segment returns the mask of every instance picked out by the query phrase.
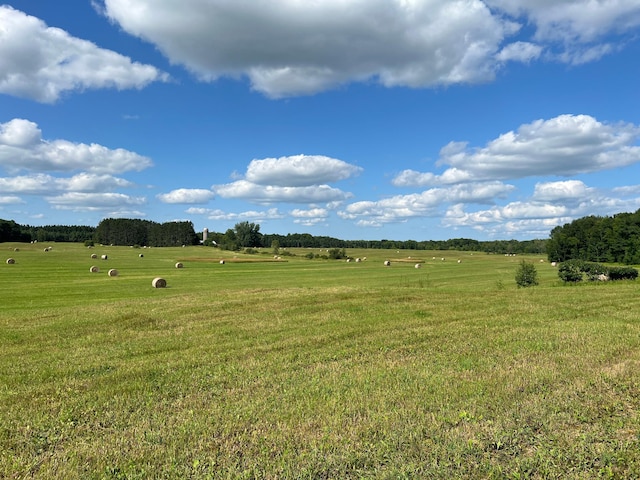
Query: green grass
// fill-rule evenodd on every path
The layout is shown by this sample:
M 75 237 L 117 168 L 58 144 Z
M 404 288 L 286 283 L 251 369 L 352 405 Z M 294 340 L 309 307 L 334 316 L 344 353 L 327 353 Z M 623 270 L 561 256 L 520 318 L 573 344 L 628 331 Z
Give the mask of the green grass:
M 275 262 L 272 254 L 242 255 L 202 247 L 139 249 L 56 244 L 45 254 L 43 245 L 0 244 L 16 265 L 0 264 L 0 478 L 638 478 L 640 474 L 640 284 L 633 282 L 562 285 L 554 268 L 532 256 L 541 285 L 524 289 L 516 288 L 515 273 L 521 258 L 468 253 L 349 250 L 348 255 L 368 258 L 362 263 L 304 259 L 307 249 Z M 167 289 L 152 289 L 151 282 L 156 275 L 167 279 Z M 90 253 L 108 254 L 108 261 L 89 259 Z M 119 277 L 107 277 L 108 268 L 119 269 Z M 88 273 L 94 263 L 101 273 Z

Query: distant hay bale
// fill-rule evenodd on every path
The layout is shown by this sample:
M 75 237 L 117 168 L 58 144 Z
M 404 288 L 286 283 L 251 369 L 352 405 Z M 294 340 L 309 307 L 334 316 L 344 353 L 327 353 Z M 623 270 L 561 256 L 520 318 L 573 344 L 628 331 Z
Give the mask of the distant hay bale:
M 50 248 L 51 247 L 45 247 L 44 250 L 44 252 L 49 252 Z
M 422 265 L 418 263 L 419 264 L 415 264 L 415 268 L 418 269 L 422 268 Z
M 15 259 L 11 258 L 8 258 L 6 261 L 7 264 L 15 264 Z
M 91 259 L 97 259 L 97 254 L 91 254 Z
M 145 256 L 143 254 L 139 254 L 139 258 L 143 258 Z
M 110 269 L 108 272 L 108 274 L 111 278 L 112 277 L 118 276 L 119 273 L 118 270 L 114 269 Z
M 179 262 L 178 262 L 174 265 L 176 266 L 174 267 L 179 269 L 184 267 L 183 263 Z
M 557 265 L 557 262 L 553 261 L 555 262 L 551 262 L 551 266 L 554 267 L 558 266 Z
M 460 258 L 459 260 L 458 258 L 457 263 L 459 263 L 460 265 L 461 261 Z
M 14 252 L 18 252 L 19 250 L 20 249 L 16 247 L 15 249 L 14 247 Z
M 225 263 L 225 260 L 220 260 L 219 264 L 220 263 L 222 265 L 226 264 Z
M 91 266 L 90 268 L 90 272 L 93 273 L 98 273 L 99 271 L 99 267 L 95 266 Z
M 103 260 L 107 260 L 108 258 L 109 257 L 105 254 L 101 256 L 102 261 Z
M 160 277 L 156 277 L 158 278 L 154 278 L 152 282 L 152 286 L 155 288 L 165 288 L 167 284 L 166 280 Z
M 352 262 L 351 261 L 351 258 L 347 258 L 346 261 L 348 263 Z
M 385 261 L 384 262 L 384 266 L 390 266 L 391 264 L 391 262 L 387 260 Z
M 360 263 L 362 261 L 361 258 L 357 258 L 355 259 L 356 263 Z

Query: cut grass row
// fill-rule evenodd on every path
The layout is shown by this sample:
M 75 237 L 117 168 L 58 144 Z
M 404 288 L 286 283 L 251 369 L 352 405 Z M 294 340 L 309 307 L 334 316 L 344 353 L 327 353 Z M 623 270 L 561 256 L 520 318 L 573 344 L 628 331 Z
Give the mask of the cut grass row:
M 304 251 L 281 262 L 233 263 L 233 253 L 219 266 L 220 252 L 200 248 L 144 250 L 144 259 L 137 257 L 140 250 L 111 247 L 108 263 L 121 272 L 119 277 L 88 273 L 89 252 L 79 246 L 61 244 L 46 253 L 22 247 L 16 265 L 1 265 L 0 278 L 4 290 L 0 316 L 0 476 L 20 478 L 529 478 L 632 478 L 640 475 L 640 341 L 638 285 L 632 282 L 562 287 L 551 265 L 536 263 L 542 282 L 537 288 L 516 289 L 514 277 L 519 258 L 460 253 L 463 262 L 439 260 L 443 252 L 347 252 L 353 256 L 368 256 L 363 264 L 303 259 Z M 149 282 L 156 275 L 166 276 L 170 288 L 155 291 Z M 415 258 L 421 256 L 425 268 L 413 269 Z M 184 261 L 185 269 L 174 269 L 175 261 Z

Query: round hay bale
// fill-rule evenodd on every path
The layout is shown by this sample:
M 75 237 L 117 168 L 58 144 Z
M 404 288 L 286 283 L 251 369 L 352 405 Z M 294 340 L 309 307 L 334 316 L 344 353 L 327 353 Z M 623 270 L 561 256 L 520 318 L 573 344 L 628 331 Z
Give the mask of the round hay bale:
M 18 252 L 20 249 L 16 247 L 15 249 L 14 247 L 14 252 Z
M 15 259 L 11 258 L 8 258 L 6 261 L 7 264 L 15 264 Z
M 93 273 L 98 273 L 99 271 L 99 267 L 95 266 L 91 266 L 90 268 L 90 272 Z
M 350 263 L 351 262 L 351 258 L 349 258 L 345 260 L 347 261 L 345 262 Z
M 109 257 L 105 254 L 101 256 L 102 261 L 103 260 L 107 260 L 108 258 Z
M 179 262 L 178 262 L 174 265 L 176 266 L 174 267 L 179 269 L 184 267 L 183 263 Z
M 145 256 L 143 254 L 139 254 L 139 258 L 143 258 Z
M 118 276 L 119 273 L 118 270 L 114 269 L 110 269 L 108 272 L 108 274 L 111 278 L 112 277 Z
M 219 264 L 220 263 L 222 265 L 226 264 L 225 263 L 225 260 L 220 260 Z
M 44 248 L 44 252 L 48 252 L 49 251 L 49 247 L 45 247 L 47 248 Z
M 99 258 L 97 256 L 97 254 L 91 254 L 91 259 L 95 259 Z
M 160 277 L 156 277 L 158 278 L 154 278 L 152 282 L 152 286 L 155 288 L 165 288 L 167 284 L 165 279 L 164 279 Z
M 361 258 L 357 258 L 355 259 L 356 263 L 360 263 L 362 261 Z
M 422 268 L 422 265 L 418 263 L 419 264 L 415 264 L 415 268 L 418 269 Z
M 391 264 L 391 262 L 387 260 L 385 261 L 384 262 L 384 266 L 390 266 Z

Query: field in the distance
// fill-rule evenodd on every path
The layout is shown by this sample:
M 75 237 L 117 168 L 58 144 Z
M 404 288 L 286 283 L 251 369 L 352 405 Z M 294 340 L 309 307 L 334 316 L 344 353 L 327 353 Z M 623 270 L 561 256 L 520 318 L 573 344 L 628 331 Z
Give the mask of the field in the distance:
M 0 478 L 640 478 L 640 282 L 614 282 L 564 286 L 543 256 L 513 257 L 462 252 L 347 250 L 348 255 L 368 259 L 361 263 L 303 258 L 311 250 L 299 249 L 275 262 L 272 254 L 244 255 L 202 247 L 136 249 L 125 247 L 86 247 L 75 244 L 0 244 L 0 383 Z M 536 265 L 540 286 L 518 290 L 513 277 L 522 257 Z M 166 278 L 167 288 L 153 289 L 154 277 Z M 117 278 L 106 275 L 110 268 L 119 270 Z

